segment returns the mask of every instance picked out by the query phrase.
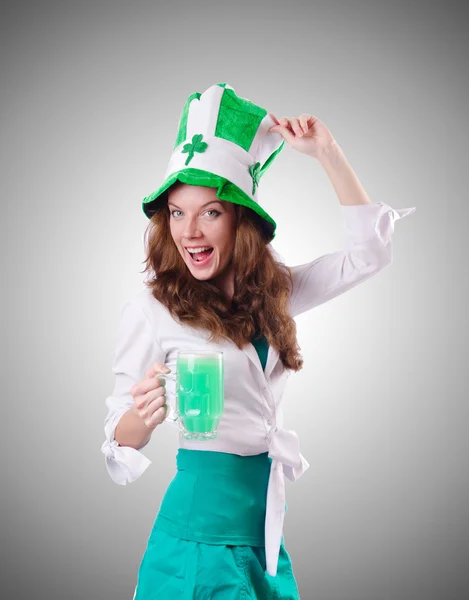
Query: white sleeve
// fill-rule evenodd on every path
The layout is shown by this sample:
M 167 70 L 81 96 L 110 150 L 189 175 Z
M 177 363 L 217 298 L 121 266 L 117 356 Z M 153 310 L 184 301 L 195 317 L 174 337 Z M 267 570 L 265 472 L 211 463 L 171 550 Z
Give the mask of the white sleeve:
M 112 370 L 115 375 L 115 385 L 111 396 L 106 398 L 106 405 L 108 410 L 104 423 L 105 440 L 101 448 L 105 456 L 105 463 L 109 474 L 113 481 L 121 485 L 135 481 L 152 462 L 138 450 L 128 446 L 120 446 L 114 438 L 114 433 L 119 420 L 125 412 L 130 409 L 134 402 L 130 392 L 134 384 L 144 379 L 146 370 L 156 361 L 165 363 L 165 353 L 156 342 L 148 319 L 139 305 L 132 301 L 128 301 L 123 307 L 118 328 L 116 348 L 114 353 Z M 170 406 L 170 417 L 173 412 Z
M 395 221 L 415 212 L 416 208 L 394 209 L 382 202 L 362 205 L 341 206 L 347 236 L 344 249 L 324 255 L 306 264 L 290 267 L 293 280 L 293 288 L 290 300 L 290 314 L 294 317 L 334 298 L 368 279 L 392 263 L 392 237 Z

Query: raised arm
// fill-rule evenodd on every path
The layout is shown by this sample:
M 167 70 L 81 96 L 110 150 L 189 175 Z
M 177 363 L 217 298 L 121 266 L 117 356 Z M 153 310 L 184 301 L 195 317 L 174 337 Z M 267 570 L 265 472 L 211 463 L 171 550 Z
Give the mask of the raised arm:
M 395 209 L 381 202 L 372 203 L 339 145 L 334 140 L 330 145 L 319 151 L 315 157 L 324 168 L 337 194 L 340 203 L 347 237 L 344 249 L 321 256 L 311 262 L 292 267 L 293 289 L 290 301 L 290 310 L 293 317 L 332 299 L 370 278 L 392 262 L 392 237 L 395 221 L 414 212 L 416 208 Z
M 366 280 L 391 263 L 392 259 L 391 237 L 394 230 L 394 221 L 415 212 L 416 208 L 394 209 L 383 203 L 372 203 L 340 147 L 330 131 L 318 117 L 303 113 L 297 118 L 282 117 L 278 121 L 274 114 L 269 114 L 275 124 L 269 130 L 280 134 L 294 150 L 318 160 L 325 170 L 336 192 L 342 208 L 347 237 L 344 249 L 320 257 L 310 262 L 290 268 L 292 273 L 293 283 L 290 299 L 290 312 L 293 317 L 315 307 L 337 296 Z
M 290 300 L 290 314 L 294 317 L 334 298 L 370 278 L 392 262 L 392 237 L 395 221 L 414 212 L 417 208 L 395 209 L 383 203 L 373 203 L 365 205 L 341 206 L 347 236 L 344 249 L 321 256 L 310 262 L 292 267 L 293 288 Z

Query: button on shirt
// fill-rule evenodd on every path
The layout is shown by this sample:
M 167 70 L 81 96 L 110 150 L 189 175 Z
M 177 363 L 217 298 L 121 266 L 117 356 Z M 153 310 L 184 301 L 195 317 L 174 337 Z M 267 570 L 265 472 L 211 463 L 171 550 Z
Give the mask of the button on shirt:
M 231 341 L 209 342 L 209 333 L 178 323 L 164 306 L 152 296 L 150 288 L 146 288 L 123 305 L 118 329 L 112 369 L 115 376 L 115 385 L 111 396 L 106 398 L 107 414 L 104 425 L 105 439 L 102 447 L 108 472 L 113 481 L 121 485 L 135 481 L 152 463 L 140 450 L 119 446 L 113 435 L 119 419 L 134 404 L 130 391 L 134 384 L 144 379 L 145 373 L 154 362 L 164 362 L 175 374 L 177 351 L 222 351 L 224 356 L 225 384 L 225 407 L 216 439 L 201 441 L 183 439 L 176 420 L 175 382 L 166 379 L 168 413 L 165 423 L 178 429 L 180 448 L 234 453 L 245 456 L 268 452 L 272 460 L 267 492 L 265 530 L 266 570 L 272 576 L 276 575 L 285 511 L 285 477 L 294 483 L 310 465 L 300 451 L 298 434 L 284 427 L 282 399 L 287 379 L 291 373 L 283 367 L 276 349 L 268 346 L 264 369 L 253 341 L 240 349 Z M 340 206 L 345 225 L 346 239 L 344 249 L 321 256 L 310 262 L 291 267 L 293 282 L 290 298 L 290 315 L 294 317 L 328 301 L 370 278 L 392 262 L 392 237 L 395 221 L 414 212 L 416 208 L 394 209 L 382 202 L 364 205 Z

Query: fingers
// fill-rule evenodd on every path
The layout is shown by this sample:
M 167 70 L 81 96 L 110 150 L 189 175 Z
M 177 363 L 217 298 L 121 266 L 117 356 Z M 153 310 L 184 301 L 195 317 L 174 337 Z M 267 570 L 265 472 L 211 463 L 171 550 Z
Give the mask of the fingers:
M 166 382 L 164 377 L 159 378 L 158 374 L 171 372 L 169 371 L 171 370 L 162 363 L 156 362 L 145 372 L 145 379 L 137 383 L 131 388 L 130 392 L 133 397 L 144 394 L 153 389 L 160 386 L 165 386 Z
M 273 114 L 269 113 L 271 117 L 276 124 L 272 129 L 273 129 L 278 125 L 284 127 L 299 137 L 301 137 L 308 132 L 310 127 L 317 118 L 307 114 L 301 114 L 298 119 L 294 117 L 292 118 L 282 117 L 278 120 Z
M 312 115 L 305 114 L 301 114 L 299 117 L 299 121 L 304 132 L 304 133 L 308 133 L 311 124 L 310 121 L 314 118 L 310 116 Z
M 270 113 L 269 114 L 269 115 L 277 126 L 279 123 L 278 119 L 276 118 L 274 114 Z
M 165 400 L 166 400 L 164 396 L 159 396 L 149 403 L 146 414 L 143 418 L 146 425 L 151 428 L 155 427 L 163 422 L 166 417 L 167 413 L 168 406 Z
M 166 398 L 163 396 L 159 396 L 151 401 L 146 409 L 143 409 L 142 414 L 143 421 L 147 427 L 149 427 L 152 429 L 163 422 L 166 418 L 168 410 L 168 406 L 166 402 Z
M 134 401 L 136 408 L 141 411 L 148 408 L 153 400 L 161 398 L 162 400 L 160 404 L 161 405 L 165 403 L 166 399 L 165 393 L 166 391 L 164 386 L 160 386 L 155 389 L 153 389 L 143 394 L 135 395 Z
M 135 399 L 137 396 L 144 395 L 148 392 L 154 390 L 159 387 L 166 387 L 166 381 L 164 378 L 160 378 L 157 374 L 155 377 L 145 379 L 138 383 L 133 386 L 130 392 Z
M 148 418 L 144 420 L 145 424 L 150 428 L 153 428 L 161 424 L 165 420 L 168 406 L 165 403 L 161 408 L 159 408 Z
M 304 132 L 303 131 L 299 124 L 299 119 L 297 118 L 291 118 L 289 119 L 283 116 L 280 120 L 280 124 L 292 130 L 298 137 L 302 137 Z
M 292 142 L 295 136 L 302 138 L 303 132 L 298 123 L 298 119 L 287 119 L 286 117 L 282 117 L 279 121 L 277 121 L 278 124 L 270 128 L 269 131 L 275 131 L 279 127 L 284 127 L 283 131 L 278 131 L 281 135 L 289 141 Z
M 138 395 L 134 398 L 134 404 L 136 412 L 148 427 L 152 428 L 161 423 L 166 417 L 168 407 L 166 401 L 165 390 L 164 386 L 160 386 L 144 394 Z
M 151 366 L 145 374 L 146 378 L 153 378 L 158 373 L 168 373 L 171 371 L 170 370 L 165 364 L 160 362 L 156 362 Z

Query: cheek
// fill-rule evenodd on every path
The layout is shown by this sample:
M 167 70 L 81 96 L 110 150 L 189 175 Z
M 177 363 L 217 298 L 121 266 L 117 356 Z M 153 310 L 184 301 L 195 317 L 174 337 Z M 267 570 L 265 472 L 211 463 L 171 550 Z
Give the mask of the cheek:
M 181 237 L 181 233 L 178 228 L 177 225 L 171 224 L 170 225 L 170 232 L 174 242 L 177 244 L 181 243 L 180 242 Z

